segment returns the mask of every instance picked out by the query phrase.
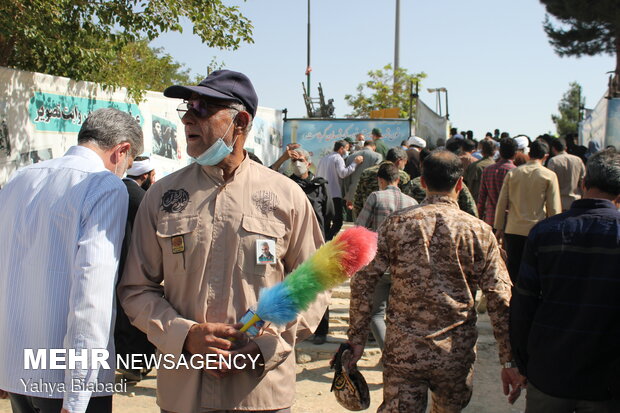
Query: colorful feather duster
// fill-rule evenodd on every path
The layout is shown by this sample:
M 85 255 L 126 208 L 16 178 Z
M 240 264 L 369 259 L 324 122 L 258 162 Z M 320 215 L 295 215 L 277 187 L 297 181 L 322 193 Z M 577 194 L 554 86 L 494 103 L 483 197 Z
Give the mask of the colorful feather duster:
M 377 234 L 362 227 L 353 227 L 342 232 L 331 241 L 324 245 L 298 267 L 281 282 L 271 287 L 263 289 L 260 294 L 255 314 L 251 319 L 244 324 L 240 331 L 245 331 L 255 323 L 261 320 L 271 322 L 278 325 L 283 325 L 296 319 L 298 313 L 307 309 L 320 292 L 330 289 L 342 283 L 373 260 L 377 250 Z

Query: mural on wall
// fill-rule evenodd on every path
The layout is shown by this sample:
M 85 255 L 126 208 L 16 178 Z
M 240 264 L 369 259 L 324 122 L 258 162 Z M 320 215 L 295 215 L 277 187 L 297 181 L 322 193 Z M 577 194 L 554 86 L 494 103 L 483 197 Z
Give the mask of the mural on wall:
M 158 176 L 163 177 L 189 164 L 192 160 L 187 154 L 183 126 L 177 115 L 178 100 L 165 98 L 161 92 L 146 91 L 144 100 L 137 104 L 131 103 L 126 90 L 119 88 L 111 90 L 90 82 L 78 82 L 66 78 L 0 67 L 0 187 L 4 185 L 14 171 L 19 167 L 56 156 L 61 156 L 76 142 L 77 134 L 88 115 L 99 108 L 113 107 L 130 114 L 139 122 L 144 134 L 144 155 L 151 156 Z M 266 164 L 273 163 L 281 153 L 282 127 L 282 111 L 258 106 L 256 124 L 261 130 L 259 138 L 261 145 L 254 143 L 254 128 L 246 140 L 245 147 L 255 152 Z
M 0 157 L 4 156 L 9 157 L 11 153 L 11 147 L 9 131 L 8 126 L 8 119 L 6 109 L 6 100 L 0 100 Z
M 307 150 L 313 156 L 313 162 L 317 164 L 318 160 L 332 151 L 334 142 L 348 137 L 354 138 L 356 134 L 361 133 L 365 135 L 366 139 L 371 139 L 371 130 L 377 128 L 381 130 L 385 143 L 390 147 L 398 146 L 401 142 L 410 136 L 409 120 L 366 120 L 348 119 L 336 120 L 332 119 L 318 120 L 301 120 L 287 120 L 284 124 L 283 145 L 294 142 L 299 143 L 303 149 Z
M 52 148 L 47 148 L 45 149 L 35 150 L 25 153 L 21 153 L 18 162 L 18 167 L 20 167 L 48 160 L 53 158 L 52 153 Z
M 170 159 L 181 159 L 181 154 L 178 147 L 177 136 L 177 125 L 171 121 L 154 115 L 152 115 L 152 132 L 153 136 L 152 147 L 152 154 L 164 157 Z
M 111 107 L 130 113 L 143 127 L 143 119 L 139 109 L 136 104 L 86 98 L 81 97 L 67 96 L 36 91 L 29 102 L 29 116 L 37 131 L 68 132 L 79 132 L 83 122 L 91 112 L 101 108 Z
M 609 99 L 608 106 L 607 124 L 606 133 L 606 146 L 610 145 L 614 146 L 618 150 L 620 150 L 620 98 Z
M 265 165 L 270 165 L 275 162 L 280 155 L 282 150 L 282 112 L 277 110 L 259 107 L 255 118 L 253 119 L 252 128 L 243 148 L 255 154 Z

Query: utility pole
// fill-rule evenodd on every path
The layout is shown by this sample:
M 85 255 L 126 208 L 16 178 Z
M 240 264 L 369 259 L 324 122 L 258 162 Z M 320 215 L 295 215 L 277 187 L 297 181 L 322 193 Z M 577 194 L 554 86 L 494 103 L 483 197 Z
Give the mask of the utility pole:
M 307 87 L 308 95 L 310 98 L 311 94 L 310 80 L 311 76 L 311 48 L 310 37 L 311 33 L 310 14 L 310 0 L 308 0 L 307 4 L 308 8 L 307 34 L 307 67 L 306 71 L 307 79 Z
M 396 0 L 395 24 L 395 37 L 394 60 L 394 89 L 396 89 L 397 82 L 398 80 L 396 75 L 399 68 L 399 31 L 400 23 L 399 25 L 400 19 L 400 0 Z

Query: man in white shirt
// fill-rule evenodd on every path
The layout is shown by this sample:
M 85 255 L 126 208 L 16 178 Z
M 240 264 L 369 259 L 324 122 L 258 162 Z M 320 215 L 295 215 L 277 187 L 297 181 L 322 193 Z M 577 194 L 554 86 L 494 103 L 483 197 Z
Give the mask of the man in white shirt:
M 328 219 L 325 223 L 326 240 L 329 241 L 338 233 L 342 226 L 343 222 L 343 198 L 342 189 L 340 185 L 340 180 L 345 178 L 353 173 L 358 165 L 362 163 L 364 159 L 362 156 L 356 156 L 353 161 L 349 166 L 345 166 L 344 156 L 346 157 L 349 146 L 348 142 L 341 140 L 334 143 L 334 151 L 320 160 L 317 170 L 316 175 L 325 179 L 328 181 L 328 192 L 333 202 L 335 213 L 332 221 Z
M 121 178 L 136 155 L 143 150 L 143 136 L 139 124 L 128 114 L 115 109 L 108 108 L 95 111 L 84 122 L 78 135 L 78 145 L 71 147 L 63 157 L 31 165 L 17 171 L 0 193 L 0 225 L 3 229 L 0 245 L 0 387 L 9 393 L 14 413 L 56 413 L 111 412 L 115 362 L 113 332 L 115 310 L 114 293 L 116 276 L 127 215 L 128 195 Z M 102 356 L 103 362 L 96 362 L 92 356 L 96 353 Z M 83 356 L 85 362 L 74 356 Z

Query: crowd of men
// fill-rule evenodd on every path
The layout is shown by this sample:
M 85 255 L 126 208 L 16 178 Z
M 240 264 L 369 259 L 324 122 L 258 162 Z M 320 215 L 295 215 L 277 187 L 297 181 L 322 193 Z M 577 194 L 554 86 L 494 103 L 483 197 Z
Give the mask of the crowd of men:
M 429 142 L 415 135 L 395 146 L 375 128 L 367 141 L 362 134 L 334 143 L 330 154 L 318 160 L 297 144 L 289 145 L 276 163 L 267 168 L 243 150 L 259 101 L 249 77 L 237 72 L 218 69 L 196 86 L 170 86 L 163 95 L 182 100 L 177 110 L 186 130 L 187 152 L 196 162 L 155 182 L 155 173 L 149 159 L 137 157 L 143 148 L 141 128 L 131 116 L 115 109 L 95 110 L 83 124 L 76 144 L 62 157 L 19 169 L 0 192 L 4 237 L 0 238 L 0 391 L 9 396 L 14 413 L 111 412 L 112 390 L 97 383 L 114 383 L 114 350 L 121 354 L 163 354 L 176 361 L 186 357 L 246 357 L 258 363 L 220 364 L 211 369 L 188 367 L 164 368 L 157 371 L 157 402 L 162 412 L 290 412 L 295 393 L 295 344 L 315 333 L 315 343 L 322 344 L 329 330 L 328 293 L 322 293 L 295 321 L 285 325 L 264 324 L 253 337 L 240 332 L 238 322 L 256 305 L 261 289 L 276 285 L 340 230 L 346 218 L 379 234 L 377 257 L 352 278 L 348 341 L 357 364 L 371 332 L 383 352 L 383 400 L 379 412 L 426 412 L 429 389 L 434 412 L 460 412 L 471 400 L 477 333 L 476 291 L 483 293 L 498 345 L 503 390 L 512 404 L 526 388 L 526 412 L 618 412 L 620 394 L 620 303 L 620 155 L 612 148 L 571 153 L 577 145 L 544 135 L 534 140 L 497 131 L 476 143 L 470 133 L 455 133 L 445 142 Z M 83 358 L 61 369 L 27 368 L 25 349 L 65 349 L 83 355 L 89 350 L 106 349 L 112 369 Z M 137 381 L 148 371 L 134 368 L 121 370 L 125 377 Z

